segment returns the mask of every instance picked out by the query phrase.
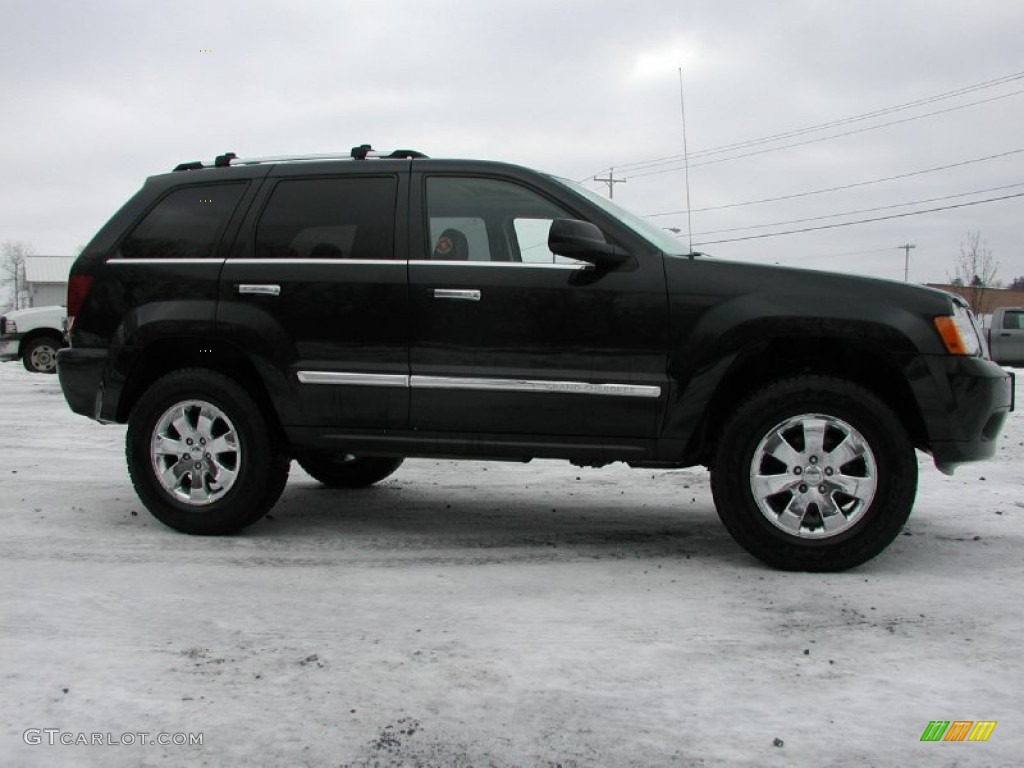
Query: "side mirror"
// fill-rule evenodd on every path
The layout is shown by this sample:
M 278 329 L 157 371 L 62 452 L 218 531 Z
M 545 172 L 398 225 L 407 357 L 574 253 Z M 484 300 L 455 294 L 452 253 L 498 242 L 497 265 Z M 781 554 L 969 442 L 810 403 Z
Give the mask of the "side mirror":
M 589 262 L 599 266 L 613 266 L 621 264 L 631 258 L 631 254 L 620 248 L 608 243 L 600 229 L 592 223 L 570 219 L 554 219 L 549 229 L 548 248 L 554 254 Z

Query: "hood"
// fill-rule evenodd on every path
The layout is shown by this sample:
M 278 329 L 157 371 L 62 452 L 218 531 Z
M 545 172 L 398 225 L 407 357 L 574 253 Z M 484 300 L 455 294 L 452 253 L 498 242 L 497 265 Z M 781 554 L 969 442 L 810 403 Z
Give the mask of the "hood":
M 956 297 L 944 291 L 890 280 L 805 269 L 754 264 L 703 258 L 697 259 L 666 257 L 666 271 L 670 292 L 710 303 L 740 296 L 761 296 L 788 304 L 810 300 L 815 304 L 827 303 L 847 307 L 853 312 L 866 305 L 893 305 L 912 312 L 933 315 L 950 313 Z
M 66 307 L 58 305 L 35 307 L 18 310 L 14 310 L 4 313 L 4 317 L 17 322 L 24 322 L 32 320 L 41 322 L 51 318 L 54 319 L 55 327 L 60 327 L 60 323 L 66 314 Z

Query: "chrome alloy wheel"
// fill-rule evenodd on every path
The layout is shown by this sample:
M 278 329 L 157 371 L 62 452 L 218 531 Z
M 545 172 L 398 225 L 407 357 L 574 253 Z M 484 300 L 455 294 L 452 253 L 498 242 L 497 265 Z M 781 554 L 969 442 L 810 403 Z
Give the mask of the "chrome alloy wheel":
M 826 539 L 841 534 L 853 526 L 870 506 L 878 487 L 877 466 L 875 456 L 863 435 L 850 424 L 836 417 L 822 414 L 803 414 L 788 419 L 772 428 L 756 447 L 750 464 L 749 479 L 751 492 L 760 511 L 770 523 L 788 534 L 805 539 Z
M 188 400 L 174 404 L 161 415 L 151 433 L 150 455 L 155 476 L 163 489 L 180 502 L 192 505 L 207 504 L 221 499 L 233 486 L 241 466 L 242 453 L 235 426 L 223 411 L 210 403 L 199 400 Z

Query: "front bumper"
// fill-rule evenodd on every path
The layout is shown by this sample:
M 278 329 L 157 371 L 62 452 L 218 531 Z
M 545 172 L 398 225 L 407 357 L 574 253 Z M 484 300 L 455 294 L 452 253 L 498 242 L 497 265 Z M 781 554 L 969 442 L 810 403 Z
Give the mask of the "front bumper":
M 57 352 L 57 372 L 63 394 L 72 411 L 99 421 L 103 392 L 103 379 L 108 359 L 107 350 L 82 349 L 66 348 Z
M 20 359 L 20 342 L 21 334 L 16 336 L 8 335 L 0 338 L 0 361 L 10 361 Z
M 952 356 L 930 356 L 921 359 L 926 367 L 917 369 L 922 376 L 910 378 L 922 411 L 934 463 L 940 470 L 949 475 L 960 464 L 991 458 L 995 454 L 998 437 L 1009 414 L 1014 408 L 1015 376 L 992 361 L 974 357 Z

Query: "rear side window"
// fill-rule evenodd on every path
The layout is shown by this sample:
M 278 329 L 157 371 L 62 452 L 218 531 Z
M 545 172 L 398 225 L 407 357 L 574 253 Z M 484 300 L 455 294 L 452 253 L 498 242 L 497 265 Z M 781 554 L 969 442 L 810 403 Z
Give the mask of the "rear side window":
M 394 255 L 394 223 L 397 182 L 394 177 L 366 177 L 362 178 L 312 179 L 297 179 L 278 182 L 257 224 L 255 255 L 259 258 L 300 259 L 392 259 Z
M 215 254 L 216 245 L 230 216 L 244 193 L 246 183 L 230 183 L 224 184 L 186 187 L 178 189 L 164 197 L 142 220 L 121 245 L 119 255 L 124 258 L 152 259 L 159 258 L 212 258 Z

